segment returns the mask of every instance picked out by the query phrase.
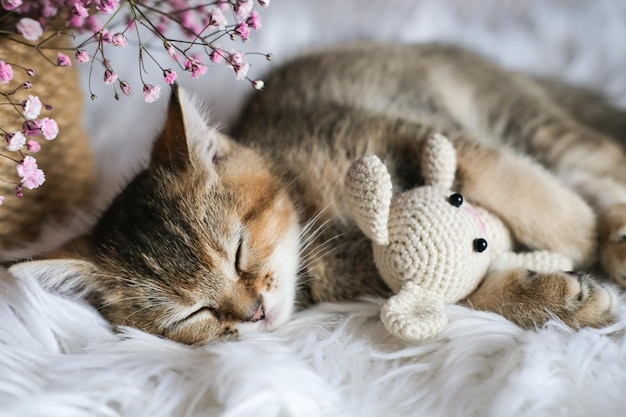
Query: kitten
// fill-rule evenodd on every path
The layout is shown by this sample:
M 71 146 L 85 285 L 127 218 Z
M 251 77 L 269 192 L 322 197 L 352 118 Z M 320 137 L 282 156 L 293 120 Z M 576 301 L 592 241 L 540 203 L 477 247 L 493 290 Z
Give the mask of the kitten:
M 165 127 L 155 142 L 149 167 L 138 175 L 109 206 L 93 230 L 40 259 L 11 266 L 13 274 L 34 274 L 49 288 L 86 297 L 110 322 L 132 326 L 188 344 L 235 337 L 243 330 L 273 330 L 288 320 L 294 309 L 325 301 L 349 300 L 364 296 L 389 296 L 389 291 L 376 272 L 369 242 L 349 217 L 343 196 L 343 177 L 352 160 L 372 152 L 384 159 L 399 191 L 420 184 L 419 154 L 422 141 L 437 131 L 452 139 L 458 155 L 459 167 L 455 187 L 468 200 L 492 211 L 507 223 L 520 247 L 554 250 L 570 256 L 581 269 L 590 266 L 599 258 L 608 274 L 621 283 L 626 270 L 622 235 L 626 235 L 626 154 L 609 135 L 595 128 L 618 125 L 623 114 L 596 98 L 607 112 L 584 113 L 580 103 L 591 95 L 508 72 L 477 56 L 453 47 L 437 45 L 403 46 L 363 45 L 312 54 L 279 68 L 267 81 L 267 90 L 253 97 L 229 137 L 209 127 L 197 106 L 184 91 L 173 88 Z M 612 287 L 581 273 L 562 272 L 547 274 L 517 269 L 491 272 L 465 303 L 479 309 L 497 312 L 527 329 L 557 317 L 574 328 L 607 325 L 616 319 L 617 297 Z

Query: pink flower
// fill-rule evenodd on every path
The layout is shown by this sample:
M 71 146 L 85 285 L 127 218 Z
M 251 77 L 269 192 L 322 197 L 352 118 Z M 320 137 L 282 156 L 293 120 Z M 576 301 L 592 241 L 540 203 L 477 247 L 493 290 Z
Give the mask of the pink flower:
M 159 33 L 164 34 L 167 32 L 168 27 L 167 23 L 163 22 L 161 22 L 156 25 L 156 29 Z
M 83 19 L 89 16 L 87 9 L 84 6 L 80 1 L 77 1 L 74 5 L 72 12 L 78 17 Z
M 49 1 L 45 1 L 43 7 L 42 12 L 42 16 L 46 18 L 49 18 L 57 15 L 58 13 L 58 7 L 55 7 L 57 6 L 51 3 L 54 3 L 48 0 Z
M 38 168 L 38 166 L 35 158 L 31 156 L 26 156 L 17 166 L 18 177 L 22 178 L 21 183 L 23 186 L 31 190 L 36 188 L 43 184 L 45 180 L 45 176 L 42 170 Z
M 64 67 L 68 67 L 72 65 L 69 56 L 66 55 L 60 52 L 58 52 L 57 55 L 57 64 L 60 66 Z
M 257 30 L 261 29 L 262 25 L 261 18 L 259 14 L 255 11 L 252 11 L 250 15 L 247 19 L 246 21 L 247 25 L 256 30 Z
M 100 30 L 101 26 L 98 20 L 98 18 L 92 15 L 86 19 L 85 18 L 85 23 L 83 27 L 86 31 L 94 33 L 96 33 Z
M 107 43 L 111 43 L 112 41 L 112 36 L 110 32 L 105 28 L 104 28 L 100 31 L 100 35 L 103 42 Z
M 243 64 L 244 62 L 244 54 L 241 52 L 231 52 L 230 55 L 229 63 L 232 65 L 237 64 Z
M 40 120 L 40 126 L 41 132 L 46 140 L 54 140 L 57 136 L 59 132 L 59 128 L 57 122 L 53 119 L 46 117 Z
M 172 57 L 173 57 L 176 55 L 176 51 L 172 44 L 168 41 L 165 41 L 164 43 L 164 47 L 169 55 Z
M 125 81 L 120 81 L 120 87 L 124 95 L 129 96 L 131 93 L 131 86 Z
M 190 58 L 185 61 L 184 67 L 186 71 L 191 71 L 193 79 L 196 79 L 203 75 L 207 73 L 207 66 L 203 64 L 194 58 Z
M 114 83 L 117 79 L 118 77 L 116 73 L 108 67 L 105 71 L 104 76 L 104 82 L 106 85 L 110 85 Z
M 239 19 L 244 20 L 249 16 L 251 12 L 253 7 L 253 3 L 252 0 L 237 0 L 233 8 L 236 15 Z
M 207 73 L 207 66 L 203 64 L 198 64 L 192 71 L 192 78 L 195 79 L 196 79 L 203 75 Z
M 190 9 L 182 13 L 179 17 L 181 23 L 183 27 L 190 28 L 195 25 L 194 24 L 194 16 Z
M 112 36 L 111 41 L 114 46 L 125 47 L 127 46 L 128 42 L 126 36 L 122 33 L 117 33 Z
M 247 40 L 249 36 L 250 32 L 250 29 L 247 23 L 242 22 L 237 25 L 235 31 L 242 39 L 243 40 Z
M 222 11 L 218 8 L 215 7 L 210 9 L 208 13 L 207 20 L 209 26 L 217 27 L 221 30 L 224 30 L 227 24 L 227 20 Z
M 21 1 L 23 0 L 1 0 L 1 4 L 4 9 L 8 11 L 12 11 L 21 6 L 23 2 Z
M 6 149 L 13 152 L 18 151 L 22 149 L 26 142 L 26 138 L 22 132 L 17 132 L 13 134 L 6 134 L 5 137 L 8 143 Z
M 150 103 L 154 102 L 158 100 L 160 95 L 160 86 L 158 85 L 154 86 L 149 84 L 145 84 L 143 88 L 143 93 L 145 102 Z
M 236 73 L 236 80 L 241 80 L 245 79 L 250 67 L 249 63 L 244 63 L 242 64 L 235 64 L 233 67 Z
M 225 53 L 224 51 L 219 48 L 214 49 L 209 55 L 210 60 L 215 63 L 219 64 L 224 59 Z
M 27 121 L 23 123 L 23 131 L 26 136 L 35 136 L 41 134 L 41 123 L 38 121 L 31 120 L 27 120 Z
M 2 60 L 0 60 L 0 81 L 4 84 L 8 83 L 12 79 L 14 75 L 13 70 L 11 65 Z
M 165 78 L 165 82 L 170 85 L 174 83 L 175 82 L 177 78 L 177 72 L 170 69 L 166 69 L 163 73 Z
M 27 40 L 34 41 L 38 40 L 43 34 L 43 30 L 39 22 L 33 19 L 29 18 L 22 18 L 18 23 L 16 27 L 18 32 L 24 36 Z
M 38 96 L 29 95 L 28 99 L 22 103 L 24 110 L 24 115 L 28 120 L 32 120 L 38 117 L 41 112 L 42 108 L 42 104 Z
M 119 6 L 119 0 L 100 0 L 96 2 L 97 4 L 96 9 L 101 12 L 105 14 L 112 14 Z
M 79 63 L 86 63 L 88 62 L 90 58 L 89 53 L 85 50 L 77 50 L 75 55 L 76 59 Z
M 21 177 L 28 175 L 38 168 L 37 162 L 35 158 L 30 156 L 26 156 L 23 161 L 21 161 L 18 165 L 18 174 Z
M 0 207 L 4 202 L 5 197 L 4 196 L 0 196 Z
M 228 62 L 230 67 L 232 67 L 236 74 L 236 79 L 239 80 L 245 79 L 250 66 L 249 63 L 244 62 L 244 54 L 240 52 L 231 52 L 229 58 Z
M 69 26 L 76 28 L 82 28 L 85 24 L 85 18 L 83 18 L 79 16 L 75 16 L 71 18 L 69 22 Z
M 28 151 L 32 153 L 36 153 L 40 151 L 41 150 L 41 146 L 38 142 L 34 140 L 30 140 L 27 144 Z

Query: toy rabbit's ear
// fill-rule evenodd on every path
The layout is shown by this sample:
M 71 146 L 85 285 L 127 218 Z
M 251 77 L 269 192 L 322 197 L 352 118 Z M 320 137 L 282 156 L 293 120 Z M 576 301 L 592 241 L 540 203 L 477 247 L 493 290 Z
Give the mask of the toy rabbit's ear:
M 435 134 L 427 139 L 422 148 L 421 162 L 422 174 L 425 180 L 426 185 L 438 186 L 447 189 L 451 189 L 454 181 L 457 165 L 456 152 L 450 140 L 442 134 Z
M 392 195 L 392 184 L 390 176 L 384 163 L 376 156 L 372 155 L 361 158 L 352 164 L 345 177 L 345 187 L 348 208 L 359 227 L 372 241 L 380 245 L 388 244 L 388 231 L 387 226 Z

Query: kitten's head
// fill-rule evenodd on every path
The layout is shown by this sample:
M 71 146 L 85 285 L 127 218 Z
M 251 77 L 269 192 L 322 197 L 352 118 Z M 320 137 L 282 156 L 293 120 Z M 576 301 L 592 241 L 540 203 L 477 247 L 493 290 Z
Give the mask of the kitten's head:
M 62 292 L 83 294 L 107 319 L 116 324 L 129 325 L 185 343 L 194 343 L 232 336 L 247 329 L 271 330 L 288 320 L 293 310 L 298 262 L 298 244 L 299 228 L 295 209 L 283 185 L 260 156 L 209 127 L 183 90 L 174 89 L 168 110 L 167 123 L 154 145 L 149 166 L 134 179 L 112 203 L 90 233 L 71 242 L 48 259 L 15 264 L 11 269 L 15 275 L 32 274 L 47 286 Z

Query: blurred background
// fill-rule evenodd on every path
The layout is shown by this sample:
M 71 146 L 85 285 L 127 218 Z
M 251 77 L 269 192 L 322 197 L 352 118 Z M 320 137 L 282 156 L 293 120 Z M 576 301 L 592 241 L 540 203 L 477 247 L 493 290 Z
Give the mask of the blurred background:
M 251 67 L 249 74 L 252 79 L 260 78 L 274 67 L 296 55 L 318 48 L 358 40 L 413 43 L 434 41 L 458 44 L 486 55 L 510 68 L 562 79 L 572 83 L 603 91 L 617 104 L 626 107 L 626 1 L 619 0 L 293 0 L 272 0 L 268 8 L 254 7 L 262 14 L 263 28 L 251 34 L 250 41 L 243 45 L 226 39 L 221 46 L 226 50 L 235 48 L 273 54 L 274 58 L 270 63 L 262 56 L 250 57 Z M 92 85 L 99 98 L 94 101 L 86 100 L 85 124 L 92 137 L 96 154 L 100 202 L 105 202 L 146 162 L 152 139 L 162 124 L 168 92 L 164 82 L 161 99 L 155 103 L 145 104 L 139 88 L 132 97 L 123 97 L 115 103 L 112 92 L 97 79 Z M 248 82 L 235 80 L 232 70 L 220 65 L 210 67 L 207 74 L 195 81 L 179 71 L 179 83 L 199 96 L 209 106 L 212 122 L 226 131 L 246 96 L 257 93 Z M 118 56 L 111 56 L 121 73 L 120 62 L 132 69 L 128 74 L 136 74 L 137 58 L 129 49 L 115 48 Z M 81 66 L 85 88 L 87 84 L 88 66 Z

